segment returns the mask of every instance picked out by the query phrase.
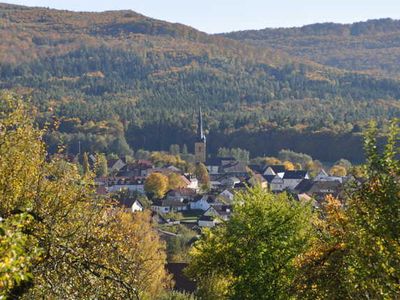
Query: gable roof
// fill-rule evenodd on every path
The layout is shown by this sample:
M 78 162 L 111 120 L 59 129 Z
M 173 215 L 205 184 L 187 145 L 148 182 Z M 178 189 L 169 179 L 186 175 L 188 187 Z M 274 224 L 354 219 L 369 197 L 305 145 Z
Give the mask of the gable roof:
M 283 178 L 284 179 L 304 179 L 306 176 L 308 172 L 304 170 L 295 170 L 291 171 L 285 171 Z
M 259 173 L 263 173 L 263 172 L 265 168 L 263 166 L 256 164 L 249 164 L 248 167 L 255 172 Z
M 315 182 L 309 179 L 303 179 L 294 189 L 297 193 L 302 194 L 308 192 L 310 190 L 314 183 Z
M 228 164 L 227 164 L 223 166 L 223 172 L 228 173 L 247 173 L 247 166 L 245 163 L 241 162 L 233 162 Z
M 264 175 L 265 180 L 269 183 L 273 182 L 272 181 L 276 176 L 277 175 Z
M 264 172 L 269 168 L 271 168 L 277 175 L 277 173 L 281 173 L 285 172 L 285 168 L 284 165 L 269 165 L 265 167 L 263 172 Z
M 138 200 L 136 199 L 124 198 L 122 199 L 118 199 L 117 202 L 122 206 L 124 206 L 128 208 L 131 208 L 134 204 L 136 201 L 143 209 L 143 204 Z
M 202 221 L 214 221 L 214 217 L 212 216 L 207 216 L 203 215 L 197 220 Z
M 325 170 L 323 169 L 321 169 L 319 173 L 318 173 L 316 177 L 321 176 L 325 176 L 323 177 L 327 176 L 325 177 L 329 176 Z
M 162 201 L 162 205 L 160 206 L 167 207 L 184 207 L 188 205 L 188 201 L 187 200 L 165 199 L 163 200 Z

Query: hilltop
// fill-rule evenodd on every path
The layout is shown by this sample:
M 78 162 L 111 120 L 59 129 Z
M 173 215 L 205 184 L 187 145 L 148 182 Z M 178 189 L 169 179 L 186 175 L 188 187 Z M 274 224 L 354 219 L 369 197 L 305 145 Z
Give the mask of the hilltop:
M 398 63 L 400 56 L 400 21 L 387 18 L 350 24 L 325 23 L 308 25 L 297 28 L 285 28 L 241 31 L 218 35 L 245 42 L 262 48 L 266 47 L 281 50 L 293 55 L 311 60 L 321 64 L 349 71 L 360 71 L 366 74 L 400 78 L 400 67 Z
M 86 151 L 129 153 L 128 148 L 167 149 L 172 144 L 187 144 L 191 152 L 194 139 L 195 125 L 192 114 L 201 106 L 206 113 L 205 121 L 210 140 L 210 152 L 215 153 L 220 146 L 248 148 L 252 155 L 274 154 L 284 147 L 308 153 L 325 161 L 346 156 L 350 159 L 360 159 L 360 139 L 354 135 L 371 117 L 381 121 L 400 115 L 400 108 L 397 100 L 400 96 L 400 82 L 396 79 L 370 73 L 362 73 L 325 63 L 279 46 L 254 43 L 248 39 L 234 40 L 234 34 L 223 36 L 209 35 L 187 26 L 156 20 L 131 11 L 113 11 L 98 13 L 74 12 L 0 4 L 0 88 L 13 90 L 27 98 L 39 109 L 37 119 L 41 123 L 58 118 L 60 128 L 49 137 L 50 150 L 54 151 L 61 141 L 66 144 L 67 150 L 73 153 L 78 151 L 78 141 Z M 328 147 L 324 150 L 318 147 L 322 138 Z M 346 147 L 340 141 L 355 140 Z

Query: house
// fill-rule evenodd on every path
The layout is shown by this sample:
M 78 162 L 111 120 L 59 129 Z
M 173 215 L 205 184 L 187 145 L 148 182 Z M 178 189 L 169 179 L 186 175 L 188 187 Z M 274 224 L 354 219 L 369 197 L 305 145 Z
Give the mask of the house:
M 298 194 L 306 194 L 320 200 L 325 198 L 328 195 L 332 195 L 336 197 L 340 196 L 343 189 L 343 184 L 338 181 L 315 181 L 306 179 L 302 181 L 295 187 L 294 192 Z
M 138 211 L 140 212 L 144 210 L 144 208 L 142 204 L 139 200 L 135 199 L 128 199 L 122 198 L 124 199 L 118 200 L 118 201 L 120 205 L 128 209 L 132 212 L 136 212 Z
M 254 172 L 258 174 L 263 174 L 265 168 L 262 166 L 258 164 L 249 164 L 248 167 Z
M 326 173 L 324 169 L 320 169 L 322 170 L 315 176 L 313 180 L 316 181 L 337 181 L 341 183 L 343 183 L 343 177 L 335 176 L 331 176 Z
M 232 212 L 232 206 L 230 205 L 213 205 L 202 215 L 205 216 L 211 216 L 216 217 L 221 220 L 226 221 L 228 220 Z
M 234 193 L 231 191 L 227 189 L 225 189 L 225 190 L 221 192 L 218 196 L 225 200 L 227 201 L 225 202 L 232 202 L 234 198 Z
M 303 179 L 293 190 L 294 193 L 299 194 L 304 194 L 309 192 L 315 182 L 313 180 L 307 179 Z
M 166 195 L 166 199 L 171 200 L 193 200 L 196 195 L 196 191 L 192 189 L 188 188 L 179 188 L 181 189 L 170 190 Z
M 199 182 L 197 178 L 193 176 L 189 175 L 182 175 L 182 179 L 184 183 L 185 181 L 186 188 L 192 189 L 197 191 L 198 189 L 199 191 Z
M 273 192 L 280 192 L 284 190 L 284 182 L 283 178 L 278 175 L 270 175 L 275 177 L 270 181 L 270 191 Z
M 144 180 L 141 178 L 110 178 L 108 182 L 108 188 L 107 188 L 110 193 L 113 193 L 118 192 L 123 190 L 127 190 L 131 192 L 137 192 L 143 194 L 145 193 L 144 186 Z
M 112 160 L 108 160 L 107 165 L 108 163 L 108 167 L 109 173 L 118 173 L 125 165 L 125 163 L 120 159 L 110 159 Z
M 158 201 L 153 201 L 153 204 L 151 206 L 151 210 L 156 213 L 158 214 L 169 213 L 171 211 L 171 207 L 169 206 L 164 206 L 162 200 L 156 200 Z
M 206 227 L 210 228 L 215 227 L 215 226 L 217 223 L 214 216 L 208 216 L 202 215 L 198 220 L 198 226 L 201 227 Z
M 151 210 L 158 213 L 163 213 L 176 212 L 185 211 L 189 209 L 189 203 L 187 200 L 181 199 L 162 199 L 164 200 L 155 201 L 151 207 Z
M 259 186 L 263 189 L 267 189 L 268 187 L 268 181 L 260 174 L 255 174 L 247 180 L 248 185 L 252 187 Z
M 244 162 L 240 162 L 234 161 L 236 162 L 231 162 L 224 165 L 220 167 L 220 173 L 228 174 L 232 176 L 241 177 L 247 177 L 248 175 L 248 170 L 247 166 Z
M 266 166 L 262 174 L 266 176 L 270 175 L 275 176 L 277 175 L 282 178 L 285 172 L 285 167 L 282 165 L 269 165 L 271 166 Z
M 308 194 L 319 200 L 323 200 L 327 195 L 333 195 L 334 197 L 338 197 L 343 189 L 343 185 L 341 182 L 337 181 L 317 181 L 319 182 L 314 182 L 314 183 L 307 193 Z
M 240 183 L 242 181 L 238 178 L 233 176 L 228 176 L 230 177 L 226 177 L 220 180 L 220 183 L 222 187 L 230 188 L 234 188 L 235 186 L 236 185 Z
M 305 179 L 309 179 L 309 175 L 307 171 L 294 170 L 292 171 L 285 171 L 282 177 L 280 175 L 276 175 L 272 180 L 270 183 L 270 190 L 273 192 L 280 192 L 284 190 L 294 190 L 299 184 L 299 183 Z
M 193 210 L 198 210 L 207 211 L 211 206 L 211 205 L 216 203 L 216 197 L 212 195 L 205 195 L 197 197 L 194 201 L 190 203 L 190 209 Z
M 231 157 L 215 157 L 217 158 L 212 158 L 207 160 L 206 162 L 206 166 L 210 175 L 215 175 L 220 173 L 221 172 L 220 168 L 223 166 L 236 161 L 235 158 Z
M 182 173 L 182 171 L 178 168 L 172 165 L 171 165 L 166 168 L 166 169 L 172 172 L 177 173 Z
M 303 170 L 295 170 L 291 171 L 285 171 L 283 178 L 284 183 L 283 188 L 284 189 L 292 190 L 304 179 L 308 179 L 310 178 L 308 172 Z

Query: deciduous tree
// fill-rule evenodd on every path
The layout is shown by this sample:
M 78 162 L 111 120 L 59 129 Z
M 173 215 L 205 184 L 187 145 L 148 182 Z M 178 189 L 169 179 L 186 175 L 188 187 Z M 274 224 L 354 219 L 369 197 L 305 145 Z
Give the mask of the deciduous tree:
M 156 198 L 162 198 L 168 190 L 168 185 L 169 185 L 168 181 L 168 177 L 160 173 L 151 173 L 146 179 L 144 187 L 146 192 L 149 193 L 153 194 Z
M 213 284 L 226 287 L 218 293 L 221 295 L 226 295 L 231 299 L 287 299 L 289 295 L 289 289 L 296 274 L 295 259 L 308 247 L 311 234 L 311 224 L 312 214 L 310 206 L 291 201 L 286 194 L 276 195 L 263 191 L 258 187 L 241 193 L 236 194 L 235 203 L 231 219 L 215 229 L 205 232 L 202 238 L 196 243 L 192 252 L 192 259 L 188 271 L 203 287 L 202 282 L 209 282 L 210 277 L 216 280 Z

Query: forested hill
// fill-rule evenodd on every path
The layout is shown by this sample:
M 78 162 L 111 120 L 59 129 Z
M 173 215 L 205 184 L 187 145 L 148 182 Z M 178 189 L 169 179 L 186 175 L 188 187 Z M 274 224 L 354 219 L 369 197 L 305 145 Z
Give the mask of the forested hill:
M 187 26 L 155 20 L 130 11 L 114 11 L 99 13 L 82 13 L 0 4 L 0 89 L 10 89 L 30 99 L 39 111 L 37 118 L 40 123 L 58 118 L 59 128 L 47 138 L 52 151 L 61 142 L 66 144 L 68 152 L 76 152 L 80 142 L 84 151 L 114 152 L 120 154 L 132 153 L 129 148 L 166 149 L 172 144 L 186 144 L 191 149 L 196 127 L 193 114 L 199 106 L 203 108 L 209 139 L 210 152 L 216 152 L 219 146 L 248 148 L 252 155 L 273 155 L 282 148 L 309 153 L 323 161 L 344 157 L 355 160 L 360 158 L 359 141 L 345 147 L 337 141 L 350 141 L 368 119 L 373 118 L 383 121 L 400 115 L 400 83 L 397 79 L 383 78 L 329 67 L 272 47 L 260 47 L 219 36 L 211 36 Z M 324 150 L 319 146 L 324 141 Z
M 400 78 L 400 64 L 398 63 L 400 58 L 400 20 L 384 19 L 380 19 L 344 25 L 345 24 L 328 23 L 314 24 L 296 28 L 287 28 L 240 31 L 219 35 L 251 44 L 266 47 L 283 50 L 290 54 L 309 59 L 322 64 L 347 70 L 354 71 L 361 71 L 368 74 Z

